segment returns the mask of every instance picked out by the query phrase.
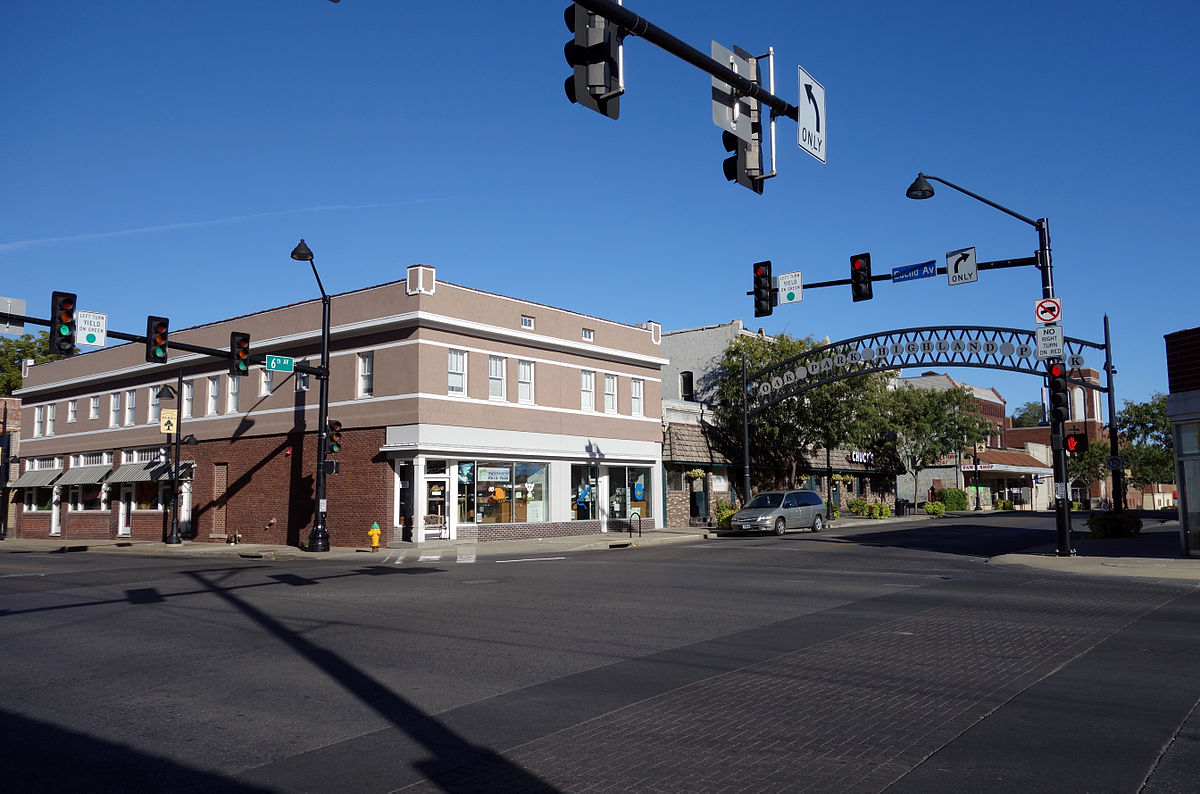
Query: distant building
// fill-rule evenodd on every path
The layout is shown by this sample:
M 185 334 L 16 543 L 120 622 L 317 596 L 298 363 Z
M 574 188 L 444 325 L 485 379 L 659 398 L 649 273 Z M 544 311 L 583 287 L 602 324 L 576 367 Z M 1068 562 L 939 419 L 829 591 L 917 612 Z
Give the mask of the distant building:
M 21 403 L 19 398 L 11 397 L 0 397 L 0 538 L 5 537 L 15 522 L 16 514 L 16 505 L 14 498 L 18 492 L 10 488 L 9 484 L 16 479 L 19 473 L 20 438 L 21 424 Z
M 344 424 L 337 472 L 327 478 L 330 543 L 342 546 L 365 545 L 374 522 L 384 530 L 384 542 L 423 542 L 430 538 L 493 540 L 592 534 L 619 527 L 634 514 L 655 527 L 663 524 L 660 372 L 663 364 L 657 323 L 632 326 L 440 281 L 432 267 L 416 264 L 403 280 L 333 296 L 328 415 Z M 179 431 L 200 441 L 184 449 L 179 506 L 185 536 L 195 540 L 299 544 L 307 539 L 313 519 L 318 390 L 309 376 L 254 367 L 248 376 L 233 377 L 226 359 L 172 350 L 168 365 L 146 364 L 142 344 L 126 344 L 34 366 L 20 391 L 26 423 L 20 476 L 12 484 L 20 494 L 16 530 L 21 537 L 162 539 L 173 499 L 168 439 L 159 429 L 163 408 L 179 409 Z M 252 353 L 320 361 L 321 303 L 309 301 L 171 333 L 171 340 L 227 350 L 231 330 L 250 333 Z M 159 397 L 161 387 L 182 378 L 182 393 L 170 401 Z

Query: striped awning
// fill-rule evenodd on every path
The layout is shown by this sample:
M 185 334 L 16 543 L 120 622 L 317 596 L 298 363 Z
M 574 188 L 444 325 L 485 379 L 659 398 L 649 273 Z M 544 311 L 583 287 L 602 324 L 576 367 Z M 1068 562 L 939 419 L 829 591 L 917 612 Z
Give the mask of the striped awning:
M 28 487 L 45 487 L 51 485 L 57 477 L 63 473 L 63 469 L 44 469 L 27 471 L 7 486 L 11 488 Z
M 130 463 L 123 464 L 117 468 L 107 480 L 109 482 L 143 482 L 154 481 L 162 478 L 169 473 L 170 467 L 165 463 L 158 461 L 148 461 L 150 462 Z
M 111 472 L 111 466 L 103 465 L 101 466 L 82 466 L 69 468 L 55 484 L 60 486 L 65 485 L 96 484 L 101 482 L 105 475 Z

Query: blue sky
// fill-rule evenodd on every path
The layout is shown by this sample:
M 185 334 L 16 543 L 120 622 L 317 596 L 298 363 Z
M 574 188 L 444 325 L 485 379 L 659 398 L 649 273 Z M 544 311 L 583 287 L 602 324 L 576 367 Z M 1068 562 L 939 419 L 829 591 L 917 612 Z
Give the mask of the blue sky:
M 626 93 L 616 122 L 565 100 L 564 2 L 415 3 L 368 0 L 207 0 L 199 3 L 50 1 L 2 5 L 0 156 L 0 295 L 27 299 L 30 315 L 46 314 L 52 289 L 77 291 L 81 309 L 108 312 L 110 328 L 140 334 L 147 314 L 162 314 L 179 328 L 315 297 L 312 273 L 287 255 L 302 236 L 312 248 L 327 291 L 340 292 L 401 278 L 410 263 L 434 264 L 443 280 L 631 323 L 654 319 L 670 330 L 744 318 L 747 327 L 837 339 L 911 326 L 984 325 L 1033 329 L 1041 275 L 1033 268 L 983 272 L 978 284 L 948 287 L 944 278 L 876 286 L 873 301 L 852 303 L 848 287 L 808 290 L 803 301 L 756 321 L 748 296 L 753 261 L 771 259 L 776 273 L 801 270 L 807 283 L 847 277 L 849 255 L 870 250 L 876 274 L 974 245 L 981 261 L 1030 256 L 1038 246 L 1035 229 L 945 187 L 931 201 L 908 201 L 903 192 L 919 170 L 941 176 L 1028 216 L 1049 218 L 1065 334 L 1099 342 L 1110 314 L 1119 401 L 1167 390 L 1162 334 L 1199 325 L 1195 247 L 1196 209 L 1200 7 L 1188 2 L 800 3 L 770 0 L 743 7 L 706 0 L 628 0 L 626 7 L 704 52 L 713 40 L 757 53 L 775 47 L 778 96 L 796 104 L 798 63 L 826 87 L 829 162 L 824 166 L 796 147 L 796 124 L 780 121 L 778 170 L 761 197 L 723 179 L 721 132 L 712 122 L 709 76 L 638 37 L 626 39 Z M 1038 396 L 1039 378 L 965 368 L 951 374 L 976 385 L 997 387 L 1013 409 Z

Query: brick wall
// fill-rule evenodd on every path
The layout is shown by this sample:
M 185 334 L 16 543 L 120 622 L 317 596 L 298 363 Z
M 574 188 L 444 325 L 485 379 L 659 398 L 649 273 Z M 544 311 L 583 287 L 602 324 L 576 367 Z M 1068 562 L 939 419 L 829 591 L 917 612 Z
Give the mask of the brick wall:
M 1200 390 L 1200 328 L 1194 328 L 1165 335 L 1168 381 L 1170 393 L 1180 393 L 1189 391 Z
M 551 522 L 531 524 L 480 524 L 475 527 L 476 539 L 481 542 L 592 535 L 600 533 L 601 529 L 600 521 Z M 652 526 L 652 522 L 647 521 L 646 526 Z

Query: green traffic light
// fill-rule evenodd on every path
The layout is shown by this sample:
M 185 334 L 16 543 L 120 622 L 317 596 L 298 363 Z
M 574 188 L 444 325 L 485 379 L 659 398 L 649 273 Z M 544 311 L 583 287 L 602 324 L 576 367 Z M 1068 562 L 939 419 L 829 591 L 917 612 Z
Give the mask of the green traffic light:
M 59 327 L 59 334 L 63 336 L 71 335 L 71 330 L 69 325 L 64 324 Z

